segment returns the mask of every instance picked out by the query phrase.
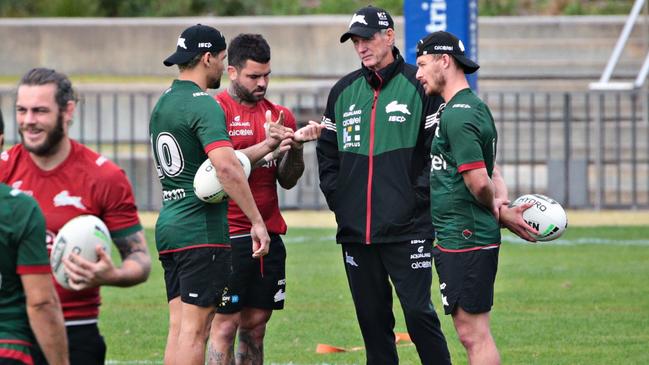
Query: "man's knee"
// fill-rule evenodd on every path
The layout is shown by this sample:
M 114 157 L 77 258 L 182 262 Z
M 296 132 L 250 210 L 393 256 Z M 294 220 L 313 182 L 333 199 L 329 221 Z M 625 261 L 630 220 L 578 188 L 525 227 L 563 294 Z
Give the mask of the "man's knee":
M 238 315 L 225 315 L 217 314 L 213 319 L 210 331 L 210 336 L 213 340 L 217 341 L 221 341 L 224 343 L 233 343 L 237 330 L 240 325 Z

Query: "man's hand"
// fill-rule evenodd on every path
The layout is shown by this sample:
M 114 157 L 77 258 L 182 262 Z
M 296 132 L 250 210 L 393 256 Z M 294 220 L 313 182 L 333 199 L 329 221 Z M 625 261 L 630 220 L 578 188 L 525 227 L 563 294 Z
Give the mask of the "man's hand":
M 268 234 L 265 226 L 263 222 L 257 224 L 253 224 L 251 228 L 252 248 L 253 253 L 252 256 L 254 258 L 259 258 L 264 256 L 269 253 L 269 248 L 270 238 Z
M 522 216 L 523 212 L 534 205 L 531 203 L 526 203 L 512 208 L 504 204 L 500 206 L 499 213 L 500 218 L 499 222 L 516 235 L 530 242 L 536 242 L 536 239 L 530 235 L 530 232 L 534 234 L 538 234 L 538 231 L 526 223 Z
M 67 258 L 63 259 L 64 269 L 69 278 L 69 286 L 74 290 L 80 290 L 97 287 L 114 281 L 117 274 L 117 269 L 109 255 L 103 249 L 101 245 L 97 245 L 96 250 L 98 257 L 98 261 L 93 263 L 75 253 L 71 253 Z
M 297 130 L 294 134 L 293 141 L 300 143 L 304 143 L 310 141 L 317 140 L 320 136 L 321 132 L 325 127 L 324 125 L 314 121 L 309 121 L 307 125 Z
M 493 203 L 494 210 L 491 212 L 495 215 L 496 221 L 500 221 L 500 207 L 504 205 L 504 206 L 508 206 L 511 202 L 508 200 L 503 199 L 499 198 L 495 198 L 494 201 L 494 205 Z
M 283 110 L 281 111 L 276 121 L 272 121 L 272 114 L 270 110 L 267 110 L 265 115 L 266 119 L 265 127 L 266 137 L 265 142 L 269 149 L 276 150 L 280 145 L 283 140 L 287 139 L 292 138 L 294 134 L 292 129 L 284 126 L 284 122 L 285 118 Z

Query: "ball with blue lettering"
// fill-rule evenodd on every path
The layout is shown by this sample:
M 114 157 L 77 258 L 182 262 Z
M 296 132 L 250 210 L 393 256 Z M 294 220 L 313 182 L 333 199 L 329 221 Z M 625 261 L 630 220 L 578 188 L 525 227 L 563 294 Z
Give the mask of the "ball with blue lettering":
M 201 165 L 197 171 L 194 178 L 193 185 L 194 192 L 197 198 L 208 203 L 220 203 L 228 197 L 217 177 L 215 169 L 208 157 Z M 241 164 L 247 179 L 249 177 L 251 170 L 251 165 L 250 161 L 245 154 L 239 151 L 235 151 L 235 155 Z
M 560 237 L 566 229 L 568 224 L 567 215 L 563 207 L 556 201 L 546 196 L 539 194 L 526 194 L 516 199 L 511 205 L 513 207 L 527 203 L 531 203 L 534 205 L 523 212 L 523 218 L 527 223 L 538 231 L 538 235 L 530 233 L 537 241 L 549 241 L 554 240 Z
M 74 218 L 67 222 L 58 232 L 55 238 L 50 257 L 50 263 L 53 275 L 57 282 L 64 288 L 71 289 L 68 276 L 65 272 L 62 260 L 68 257 L 71 253 L 75 253 L 87 260 L 95 263 L 99 259 L 96 250 L 96 246 L 100 245 L 105 252 L 110 256 L 111 244 L 112 240 L 108 229 L 102 220 L 93 215 L 82 215 Z

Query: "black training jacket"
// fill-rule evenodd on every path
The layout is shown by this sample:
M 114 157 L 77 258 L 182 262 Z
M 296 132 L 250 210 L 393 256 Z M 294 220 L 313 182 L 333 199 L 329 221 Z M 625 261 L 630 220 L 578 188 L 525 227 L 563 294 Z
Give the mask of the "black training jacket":
M 320 187 L 326 198 L 328 206 L 335 214 L 338 226 L 337 243 L 360 243 L 373 244 L 435 238 L 429 212 L 429 189 L 430 143 L 437 124 L 436 113 L 442 101 L 441 97 L 427 97 L 421 85 L 416 79 L 416 67 L 405 63 L 396 47 L 393 52 L 396 61 L 376 73 L 363 67 L 345 76 L 336 83 L 330 92 L 323 118 L 325 127 L 317 144 L 317 154 L 319 167 Z

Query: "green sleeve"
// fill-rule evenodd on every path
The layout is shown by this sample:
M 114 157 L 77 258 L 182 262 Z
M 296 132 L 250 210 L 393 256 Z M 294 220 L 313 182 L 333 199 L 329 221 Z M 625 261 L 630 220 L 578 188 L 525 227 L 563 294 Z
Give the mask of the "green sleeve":
M 34 200 L 21 194 L 23 196 L 17 196 L 18 200 L 15 209 L 16 227 L 20 227 L 17 231 L 17 239 L 19 243 L 17 259 L 17 266 L 34 266 L 49 265 L 49 260 L 45 242 L 46 238 L 45 218 Z
M 220 146 L 224 144 L 231 145 L 228 133 L 226 127 L 225 115 L 220 105 L 210 96 L 201 97 L 197 100 L 196 117 L 192 126 L 193 131 L 199 139 L 203 147 L 206 151 L 210 149 L 209 147 L 216 144 Z
M 450 146 L 451 153 L 457 164 L 458 171 L 463 171 L 462 166 L 468 165 L 475 166 L 480 165 L 481 161 L 484 165 L 484 157 L 481 145 L 481 131 L 474 113 L 468 113 L 463 110 L 458 110 L 453 113 L 448 113 L 447 119 L 442 122 L 446 124 L 447 136 Z

